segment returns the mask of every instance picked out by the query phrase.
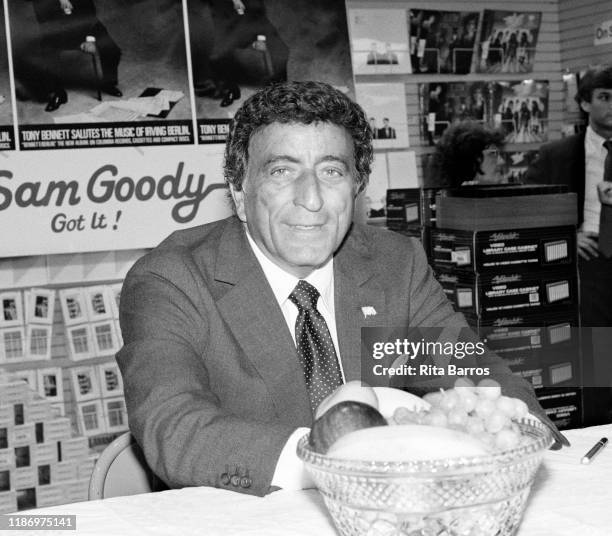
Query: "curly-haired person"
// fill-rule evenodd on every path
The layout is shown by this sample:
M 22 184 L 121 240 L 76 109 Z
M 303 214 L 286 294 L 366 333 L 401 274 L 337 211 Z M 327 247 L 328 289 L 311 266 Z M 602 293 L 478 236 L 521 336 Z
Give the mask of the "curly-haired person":
M 498 130 L 494 130 L 472 121 L 463 121 L 448 128 L 440 139 L 432 156 L 427 180 L 428 185 L 452 188 L 472 184 L 496 184 L 504 181 L 504 161 L 500 154 L 504 146 L 504 134 Z
M 208 485 L 261 496 L 276 488 L 298 489 L 308 485 L 295 446 L 310 426 L 319 403 L 345 381 L 361 379 L 361 328 L 371 326 L 446 326 L 460 331 L 467 325 L 462 314 L 455 313 L 428 266 L 421 244 L 414 239 L 352 222 L 356 195 L 366 187 L 372 159 L 372 130 L 361 108 L 335 88 L 320 82 L 289 82 L 267 87 L 244 102 L 234 118 L 226 146 L 225 173 L 236 214 L 223 220 L 176 232 L 135 264 L 126 278 L 121 296 L 120 315 L 124 346 L 117 357 L 123 375 L 130 427 L 155 473 L 171 487 Z M 547 420 L 528 383 L 513 374 L 496 355 L 478 355 L 478 367 L 488 367 L 507 395 L 522 398 L 534 413 Z M 414 384 L 424 390 L 453 386 L 449 375 Z M 465 357 L 461 365 L 474 366 L 476 360 Z

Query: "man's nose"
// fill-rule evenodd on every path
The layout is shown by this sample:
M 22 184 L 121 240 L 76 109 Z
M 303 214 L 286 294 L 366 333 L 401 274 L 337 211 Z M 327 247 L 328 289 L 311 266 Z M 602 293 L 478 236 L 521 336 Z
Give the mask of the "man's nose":
M 297 182 L 294 203 L 305 208 L 310 211 L 315 212 L 320 210 L 323 205 L 323 198 L 321 192 L 321 186 L 316 174 L 313 170 L 305 170 L 302 173 Z

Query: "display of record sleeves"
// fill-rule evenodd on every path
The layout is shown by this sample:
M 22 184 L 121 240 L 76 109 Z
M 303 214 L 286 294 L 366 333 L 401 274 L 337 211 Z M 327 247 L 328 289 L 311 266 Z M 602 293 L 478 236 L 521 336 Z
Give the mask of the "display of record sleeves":
M 24 318 L 22 297 L 22 293 L 19 291 L 6 291 L 4 292 L 0 292 L 0 328 L 19 326 L 24 325 Z
M 408 147 L 409 143 L 406 106 L 405 99 L 405 88 L 403 83 L 381 84 L 356 84 L 356 91 L 357 101 L 363 108 L 368 117 L 373 134 L 373 142 L 374 148 L 397 148 Z
M 51 343 L 52 327 L 47 325 L 29 324 L 26 329 L 27 350 L 28 358 L 32 360 L 49 360 L 51 357 Z
M 37 385 L 39 394 L 50 402 L 63 402 L 63 386 L 62 369 L 59 367 L 48 367 L 50 368 L 38 369 L 37 372 Z
M 515 81 L 436 82 L 419 85 L 419 102 L 421 114 L 420 128 L 423 139 L 431 146 L 435 145 L 445 131 L 450 125 L 463 120 L 470 120 L 501 130 L 505 135 L 506 143 L 529 143 L 546 141 L 548 132 L 548 81 L 523 80 Z
M 92 365 L 93 366 L 83 366 L 70 369 L 74 397 L 77 402 L 101 398 L 99 381 L 96 372 L 97 367 Z
M 91 328 L 89 324 L 84 324 L 80 325 L 66 327 L 66 334 L 70 356 L 72 360 L 77 361 L 91 358 L 95 356 L 95 350 L 92 338 Z
M 63 316 L 65 325 L 68 326 L 82 323 L 88 321 L 87 308 L 85 297 L 81 288 L 71 288 L 67 289 L 63 289 L 59 291 L 60 301 Z
M 92 286 L 90 287 L 83 287 L 83 292 L 87 306 L 87 312 L 90 321 L 105 320 L 112 318 L 113 314 L 112 305 L 111 306 L 112 297 L 107 286 Z
M 409 13 L 410 35 L 410 55 L 413 74 L 425 73 L 429 74 L 436 73 L 468 74 L 471 70 L 479 19 L 479 13 L 415 9 L 410 9 Z
M 9 328 L 0 329 L 0 363 L 10 363 L 21 362 L 27 358 L 26 350 L 25 329 L 21 326 Z
M 34 288 L 24 292 L 25 317 L 27 323 L 44 324 L 51 325 L 53 320 L 54 307 L 55 301 L 55 291 L 51 289 L 38 288 Z
M 402 74 L 411 73 L 407 13 L 404 9 L 356 9 L 348 9 L 349 28 L 351 45 L 351 55 L 354 74 Z
M 100 382 L 101 396 L 105 398 L 111 396 L 115 397 L 123 394 L 123 383 L 121 374 L 117 364 L 113 362 L 98 365 L 98 375 Z
M 484 73 L 532 73 L 541 18 L 541 12 L 528 12 L 484 10 L 479 43 L 479 56 L 477 64 L 477 71 Z

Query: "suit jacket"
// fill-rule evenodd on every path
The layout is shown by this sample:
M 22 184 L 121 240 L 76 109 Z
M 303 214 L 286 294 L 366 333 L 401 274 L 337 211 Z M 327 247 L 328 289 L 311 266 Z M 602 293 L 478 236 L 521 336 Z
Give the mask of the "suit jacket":
M 153 470 L 171 486 L 208 485 L 261 495 L 267 493 L 280 452 L 294 428 L 313 424 L 309 399 L 292 336 L 264 274 L 247 241 L 243 226 L 234 216 L 224 220 L 175 233 L 135 264 L 126 277 L 121 298 L 121 327 L 125 344 L 117 357 L 123 376 L 130 427 Z M 464 316 L 454 312 L 427 263 L 423 249 L 416 240 L 370 227 L 354 225 L 334 258 L 335 307 L 340 355 L 347 380 L 361 378 L 360 328 L 370 326 L 466 326 Z M 543 414 L 528 383 L 513 374 L 496 355 L 478 357 L 478 366 L 490 366 L 494 377 L 503 384 L 506 395 L 522 397 L 534 413 Z M 249 487 L 231 485 L 223 475 L 231 473 L 250 478 Z M 372 306 L 378 314 L 363 318 L 363 306 Z
M 578 201 L 577 207 L 579 226 L 583 221 L 585 190 L 585 156 L 584 143 L 585 133 L 564 138 L 544 145 L 540 148 L 538 157 L 528 170 L 526 174 L 525 182 L 543 184 L 564 184 L 568 186 L 570 191 L 577 193 Z

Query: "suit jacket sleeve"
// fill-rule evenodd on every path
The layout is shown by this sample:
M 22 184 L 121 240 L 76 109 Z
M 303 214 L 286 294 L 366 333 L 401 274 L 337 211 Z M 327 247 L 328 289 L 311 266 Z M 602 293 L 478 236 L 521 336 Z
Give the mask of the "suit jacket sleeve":
M 278 457 L 293 428 L 272 419 L 260 421 L 239 416 L 226 411 L 212 390 L 208 364 L 219 357 L 207 352 L 213 332 L 202 299 L 201 276 L 194 265 L 159 255 L 149 255 L 135 265 L 126 278 L 121 297 L 121 326 L 125 344 L 117 356 L 124 380 L 131 431 L 143 449 L 148 463 L 159 477 L 171 487 L 207 485 L 260 495 L 267 493 Z M 252 480 L 248 486 L 228 484 L 224 476 L 236 473 Z
M 552 176 L 552 158 L 551 151 L 545 146 L 541 146 L 536 158 L 528 168 L 525 177 L 524 182 L 527 184 L 549 184 L 553 183 Z

